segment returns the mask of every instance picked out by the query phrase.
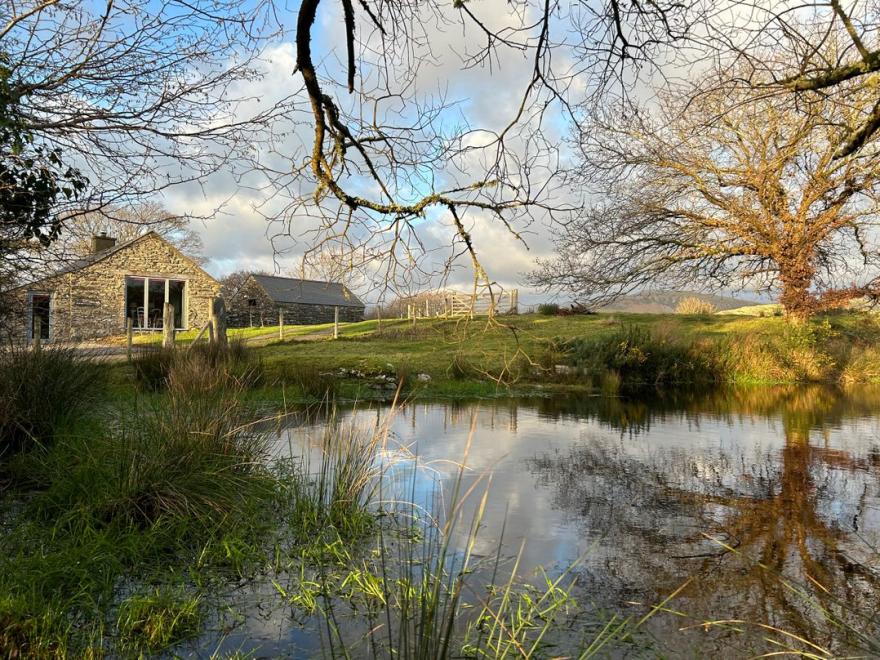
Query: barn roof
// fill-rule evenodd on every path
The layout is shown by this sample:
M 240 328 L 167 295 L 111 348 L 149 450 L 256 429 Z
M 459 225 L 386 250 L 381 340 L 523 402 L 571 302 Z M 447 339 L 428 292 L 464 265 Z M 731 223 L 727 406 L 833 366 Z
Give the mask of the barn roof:
M 348 307 L 364 307 L 364 303 L 341 283 L 299 279 L 262 275 L 253 275 L 254 280 L 264 289 L 266 293 L 275 303 L 309 304 Z

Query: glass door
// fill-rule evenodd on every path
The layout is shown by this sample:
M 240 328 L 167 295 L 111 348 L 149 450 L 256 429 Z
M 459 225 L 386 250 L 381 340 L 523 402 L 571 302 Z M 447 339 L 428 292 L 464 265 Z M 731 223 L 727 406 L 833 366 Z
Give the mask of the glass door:
M 146 279 L 130 277 L 126 279 L 126 317 L 131 319 L 133 328 L 141 330 L 148 328 L 146 309 Z
M 164 305 L 167 301 L 174 306 L 174 324 L 176 329 L 184 329 L 185 318 L 184 307 L 186 303 L 186 298 L 185 294 L 186 284 L 185 280 L 172 280 L 164 278 L 140 277 L 126 277 L 125 310 L 126 317 L 132 319 L 133 328 L 139 330 L 155 330 L 163 328 Z

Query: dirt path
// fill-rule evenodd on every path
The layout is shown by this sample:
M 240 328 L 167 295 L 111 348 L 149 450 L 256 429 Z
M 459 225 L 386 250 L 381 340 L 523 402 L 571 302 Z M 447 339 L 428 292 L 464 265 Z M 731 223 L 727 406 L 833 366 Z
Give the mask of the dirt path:
M 127 359 L 127 346 L 116 343 L 108 344 L 97 342 L 82 342 L 84 343 L 71 344 L 61 343 L 56 346 L 71 348 L 82 355 L 87 356 L 102 362 L 117 362 Z M 331 338 L 333 334 L 333 328 L 326 328 L 309 334 L 285 337 L 284 343 L 319 341 Z M 254 347 L 266 346 L 279 340 L 277 329 L 275 331 L 244 338 L 244 342 L 247 346 Z M 159 344 L 135 344 L 132 349 L 133 353 L 151 351 L 159 348 Z M 188 346 L 191 344 L 178 344 L 178 346 Z

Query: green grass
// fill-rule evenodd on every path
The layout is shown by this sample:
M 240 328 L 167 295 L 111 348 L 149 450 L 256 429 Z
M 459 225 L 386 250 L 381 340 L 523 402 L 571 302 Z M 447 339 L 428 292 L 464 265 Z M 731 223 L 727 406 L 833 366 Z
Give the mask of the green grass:
M 498 318 L 493 324 L 483 317 L 469 320 L 420 319 L 415 323 L 400 319 L 343 324 L 337 341 L 328 336 L 314 341 L 300 341 L 317 326 L 298 326 L 285 342 L 276 340 L 249 346 L 249 361 L 260 374 L 243 397 L 253 405 L 279 406 L 334 399 L 340 401 L 391 400 L 396 392 L 374 386 L 376 376 L 383 374 L 396 380 L 403 376 L 401 395 L 406 398 L 489 398 L 503 396 L 530 396 L 569 392 L 617 392 L 623 384 L 615 364 L 592 364 L 588 373 L 559 373 L 555 365 L 575 365 L 575 357 L 558 350 L 566 341 L 607 343 L 628 327 L 647 333 L 653 346 L 665 347 L 672 353 L 688 353 L 692 364 L 710 365 L 718 384 L 781 384 L 819 382 L 847 385 L 880 382 L 880 323 L 876 314 L 850 311 L 817 318 L 804 326 L 794 326 L 777 316 L 608 314 L 561 316 L 524 315 Z M 119 406 L 136 395 L 132 385 L 132 368 L 124 363 L 106 365 L 110 398 Z M 681 377 L 655 383 L 666 388 L 693 385 Z M 653 388 L 656 380 L 637 373 L 634 381 Z M 365 378 L 339 377 L 341 369 L 364 372 Z M 671 357 L 656 355 L 646 362 L 657 364 Z M 426 382 L 417 379 L 420 373 L 431 378 Z M 704 373 L 694 380 L 705 384 Z
M 279 325 L 243 328 L 229 328 L 227 334 L 229 340 L 263 338 L 268 340 L 279 339 Z M 316 325 L 284 325 L 284 331 L 285 339 L 302 337 L 308 335 L 326 332 L 333 328 L 333 323 Z M 160 330 L 155 332 L 143 332 L 134 334 L 133 343 L 137 345 L 157 345 L 162 343 L 162 334 Z M 177 343 L 186 345 L 191 343 L 200 334 L 198 329 L 176 332 L 175 339 Z M 125 342 L 125 337 L 112 337 L 108 342 L 120 344 Z M 207 332 L 202 335 L 203 340 L 207 339 Z
M 413 374 L 425 373 L 432 377 L 429 384 L 412 383 L 413 394 L 425 396 L 487 396 L 523 392 L 534 393 L 537 386 L 545 390 L 591 388 L 587 378 L 558 377 L 552 366 L 567 363 L 566 356 L 558 352 L 559 340 L 609 341 L 625 327 L 637 328 L 651 336 L 654 343 L 681 348 L 714 363 L 721 381 L 747 383 L 774 383 L 816 381 L 864 382 L 877 380 L 877 370 L 871 368 L 873 352 L 880 344 L 880 326 L 873 314 L 849 312 L 815 319 L 805 327 L 793 327 L 782 317 L 758 317 L 738 315 L 647 315 L 627 314 L 550 317 L 535 315 L 504 317 L 491 325 L 486 319 L 460 320 L 383 321 L 380 332 L 376 320 L 343 326 L 339 340 L 275 342 L 254 351 L 270 375 L 275 369 L 316 369 L 326 373 L 343 368 L 372 373 L 394 373 L 403 368 Z
M 762 304 L 745 306 L 718 312 L 715 314 L 734 315 L 740 315 L 761 317 L 780 316 L 783 314 L 782 304 L 774 303 L 769 304 Z

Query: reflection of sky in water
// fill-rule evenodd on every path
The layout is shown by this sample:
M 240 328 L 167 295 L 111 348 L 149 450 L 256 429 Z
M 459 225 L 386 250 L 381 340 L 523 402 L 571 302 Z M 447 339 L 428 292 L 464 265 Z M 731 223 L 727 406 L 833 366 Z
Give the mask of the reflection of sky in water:
M 475 552 L 479 556 L 494 556 L 504 526 L 504 552 L 513 556 L 523 539 L 527 540 L 521 564 L 524 576 L 540 565 L 560 569 L 584 555 L 583 571 L 595 597 L 614 608 L 636 593 L 669 593 L 684 578 L 696 575 L 708 585 L 688 597 L 695 608 L 729 606 L 731 612 L 711 612 L 722 617 L 752 611 L 785 624 L 776 593 L 749 572 L 756 562 L 775 558 L 788 578 L 803 579 L 808 568 L 835 588 L 850 580 L 834 562 L 864 564 L 870 568 L 857 574 L 859 598 L 878 596 L 869 564 L 880 565 L 875 549 L 880 545 L 880 427 L 873 399 L 851 400 L 819 391 L 786 390 L 780 394 L 636 404 L 596 399 L 553 401 L 408 404 L 393 414 L 387 446 L 380 457 L 386 467 L 382 498 L 412 500 L 428 509 L 449 499 L 462 459 L 467 458 L 462 490 L 478 485 L 459 527 L 457 543 L 463 544 L 473 509 L 488 483 L 490 492 Z M 279 441 L 279 454 L 320 437 L 319 426 L 288 428 Z M 388 411 L 363 410 L 341 414 L 356 424 L 372 429 Z M 703 532 L 739 547 L 741 554 L 720 556 L 720 547 L 702 536 Z
M 472 423 L 475 429 L 467 458 L 464 491 L 478 479 L 491 480 L 491 489 L 477 548 L 478 554 L 493 554 L 506 519 L 505 546 L 513 554 L 523 538 L 527 542 L 523 565 L 567 565 L 589 549 L 594 553 L 604 534 L 603 520 L 580 520 L 556 500 L 551 475 L 534 472 L 535 459 L 564 461 L 568 452 L 577 447 L 596 447 L 616 457 L 664 474 L 672 484 L 690 492 L 726 490 L 741 496 L 755 496 L 756 481 L 763 480 L 765 488 L 778 489 L 775 475 L 786 440 L 785 425 L 779 415 L 737 412 L 733 415 L 669 411 L 653 416 L 647 430 L 617 429 L 595 414 L 566 414 L 553 416 L 525 404 L 488 402 L 473 405 L 416 403 L 395 412 L 384 460 L 392 469 L 387 473 L 384 498 L 415 499 L 420 506 L 430 507 L 439 489 L 448 498 L 466 450 Z M 854 515 L 860 495 L 876 481 L 861 470 L 844 471 L 811 461 L 816 482 L 835 496 L 818 498 L 819 515 L 832 521 Z M 879 436 L 877 419 L 856 417 L 809 430 L 810 444 L 863 458 Z M 347 414 L 354 423 L 371 429 L 376 423 L 376 412 L 366 410 Z M 612 478 L 601 485 L 615 510 L 625 509 L 631 502 L 613 502 L 616 488 Z M 865 526 L 877 529 L 877 508 L 866 508 Z M 319 429 L 292 430 L 293 438 L 319 433 Z M 658 524 L 684 524 L 674 520 L 653 520 Z

